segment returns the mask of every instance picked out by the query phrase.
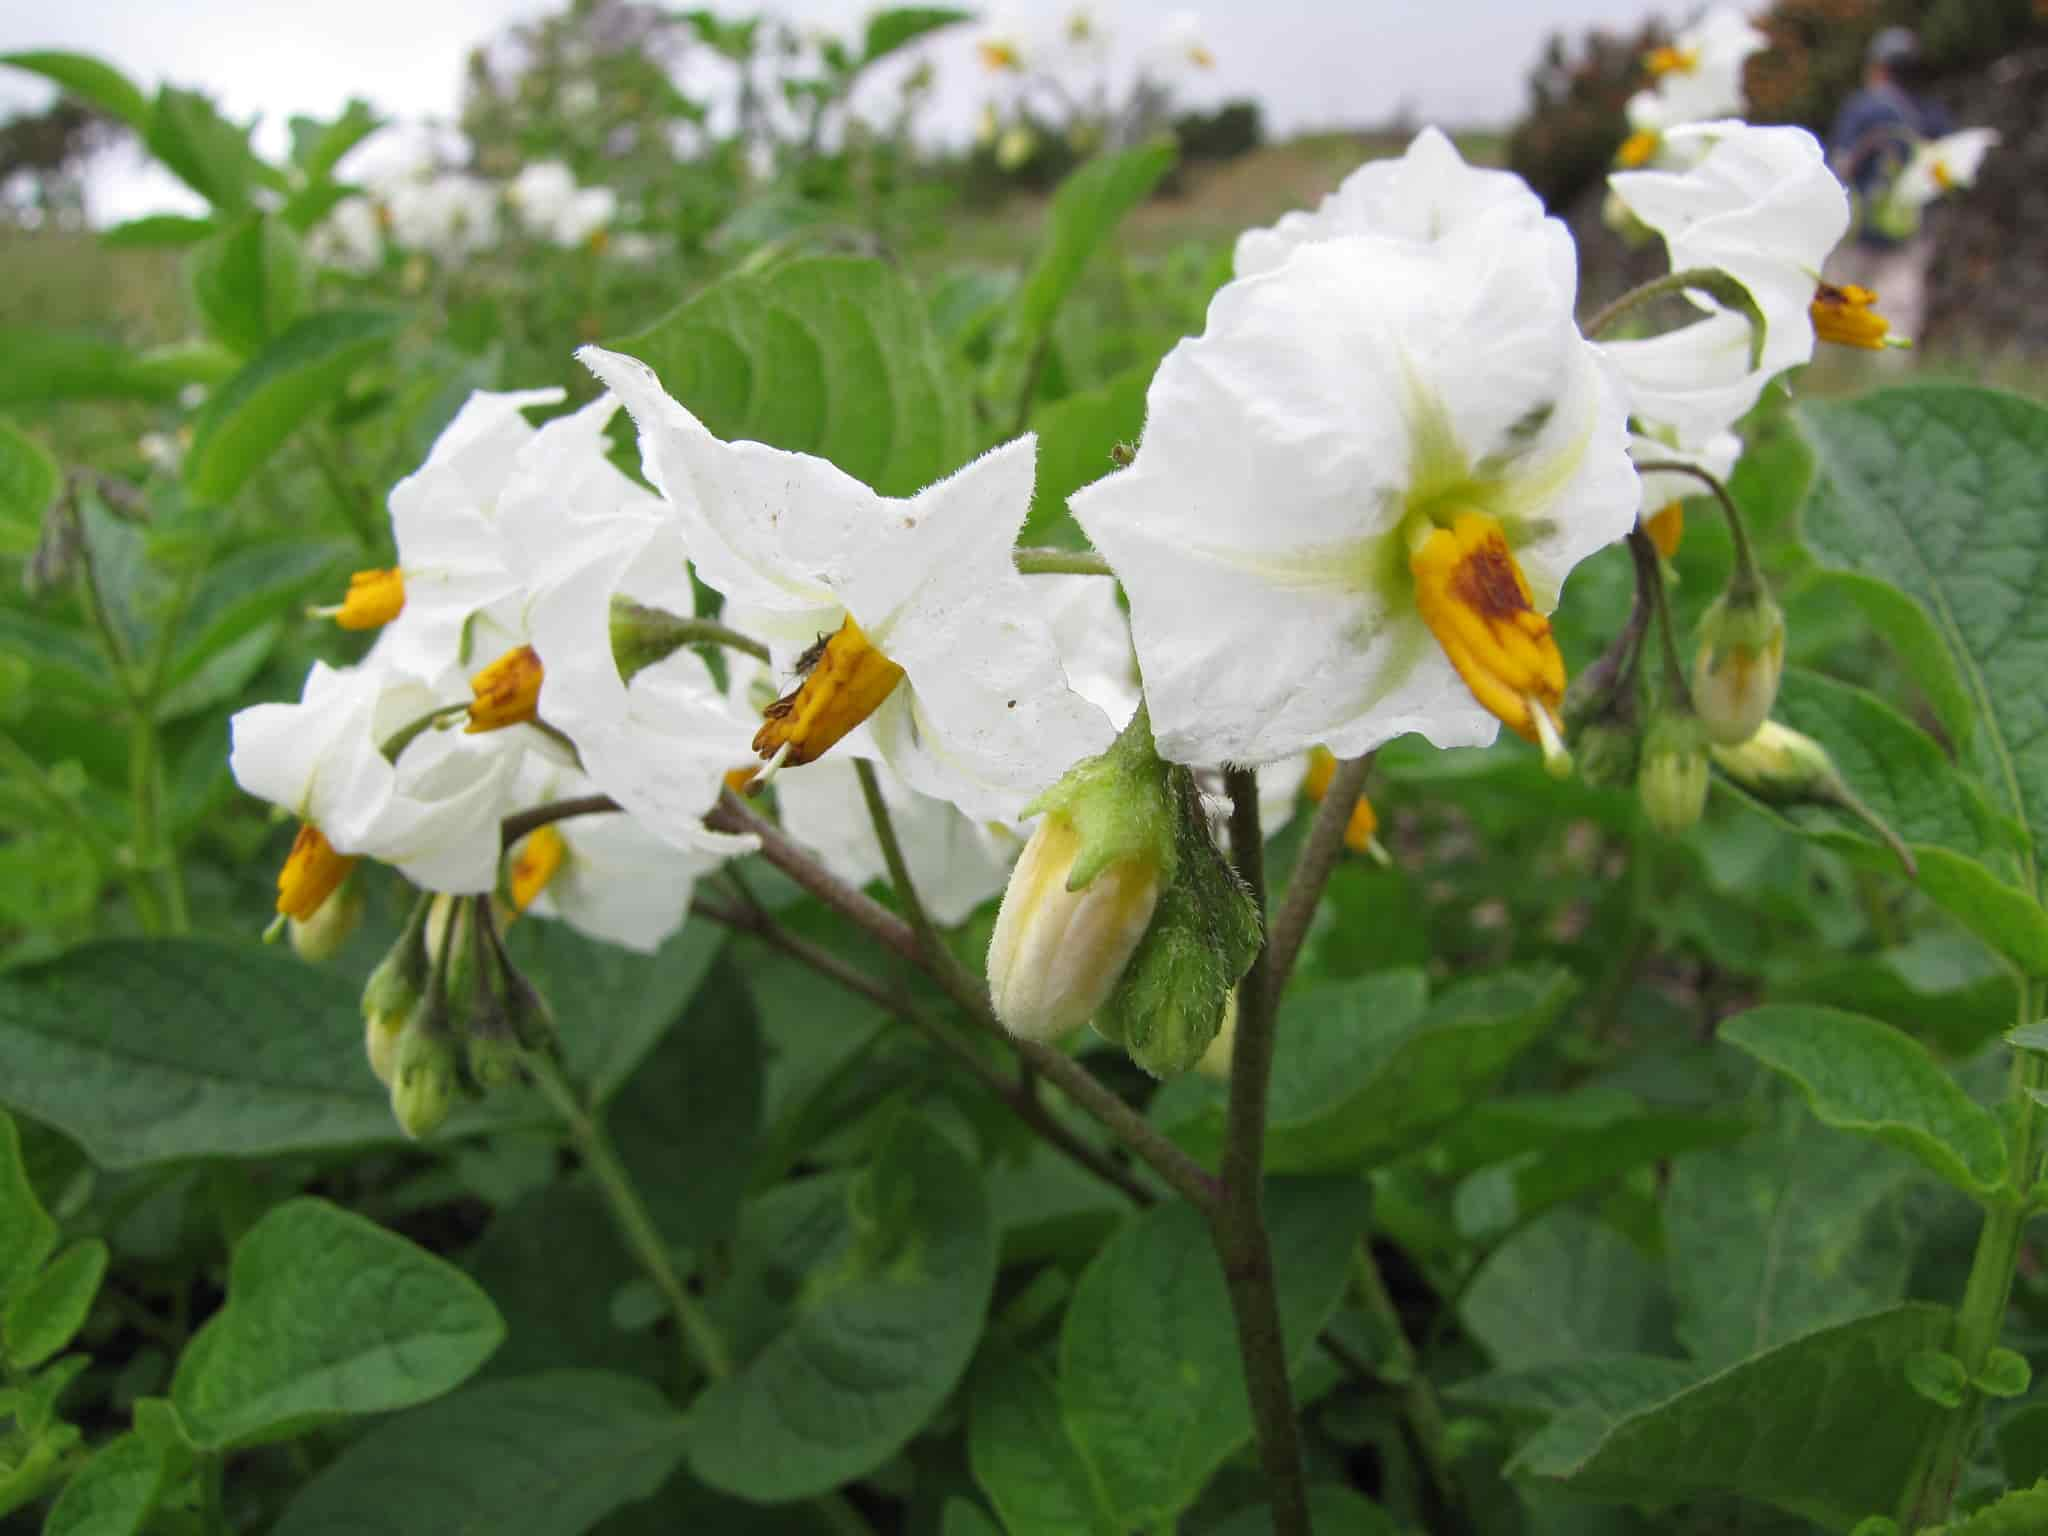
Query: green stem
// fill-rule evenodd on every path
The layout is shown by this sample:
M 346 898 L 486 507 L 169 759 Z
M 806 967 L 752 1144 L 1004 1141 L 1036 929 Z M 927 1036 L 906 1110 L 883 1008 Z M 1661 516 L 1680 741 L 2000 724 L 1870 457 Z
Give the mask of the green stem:
M 1637 308 L 1657 298 L 1697 290 L 1706 292 L 1722 303 L 1744 315 L 1750 324 L 1752 340 L 1750 364 L 1754 368 L 1760 359 L 1766 322 L 1752 294 L 1729 274 L 1718 268 L 1695 268 L 1682 270 L 1643 284 L 1621 295 L 1593 316 L 1583 328 L 1585 336 L 1597 338 Z
M 1972 1379 L 1978 1376 L 2002 1332 L 2031 1194 L 2040 1175 L 2043 1149 L 2042 1111 L 2029 1090 L 2048 1089 L 2048 1054 L 2017 1050 L 2012 1071 L 2012 1097 L 2015 1109 L 2006 1186 L 1995 1203 L 1988 1205 L 1957 1318 L 1952 1351 Z M 1900 1504 L 1899 1523 L 1907 1533 L 1944 1520 L 1975 1438 L 1985 1398 L 1972 1387 L 1961 1406 L 1941 1414 L 1920 1453 Z M 2043 984 L 2024 979 L 2020 987 L 2020 1023 L 2030 1023 L 2043 1001 Z
M 920 943 L 927 966 L 942 978 L 950 992 L 979 995 L 982 985 L 973 978 L 950 949 L 917 892 L 875 770 L 868 760 L 855 758 L 856 771 L 868 813 L 890 875 L 891 885 Z
M 1345 845 L 1349 821 L 1360 798 L 1374 755 L 1369 753 L 1359 758 L 1341 762 L 1332 776 L 1273 923 L 1268 947 L 1266 987 L 1278 1004 L 1326 886 Z
M 696 1299 L 690 1294 L 673 1263 L 670 1252 L 629 1173 L 613 1147 L 598 1115 L 583 1104 L 553 1061 L 537 1053 L 528 1055 L 527 1065 L 541 1091 L 555 1109 L 599 1186 L 628 1249 L 666 1300 L 677 1323 L 686 1379 L 702 1373 L 715 1380 L 727 1377 L 733 1368 L 725 1341 Z
M 1679 646 L 1661 569 L 1658 565 L 1655 549 L 1648 537 L 1639 526 L 1628 532 L 1628 543 L 1641 571 L 1647 569 L 1651 595 L 1661 642 L 1667 702 L 1672 707 L 1689 711 L 1692 706 L 1690 689 L 1684 675 Z
M 1027 547 L 1014 549 L 1013 556 L 1017 570 L 1024 574 L 1069 574 L 1113 576 L 1113 572 L 1106 560 L 1094 551 Z
M 210 1536 L 227 1536 L 233 1530 L 226 1513 L 224 1485 L 225 1454 L 208 1454 L 202 1456 L 197 1469 L 203 1521 Z
M 1381 1378 L 1401 1390 L 1405 1412 L 1426 1466 L 1446 1509 L 1457 1510 L 1460 1499 L 1441 1406 L 1405 1329 L 1372 1252 L 1369 1239 L 1361 1238 L 1354 1253 L 1354 1290 L 1365 1311 L 1373 1318 L 1389 1352 L 1391 1369 L 1382 1367 Z
M 130 734 L 130 785 L 134 819 L 135 861 L 145 876 L 161 885 L 163 918 L 160 931 L 181 935 L 189 930 L 189 917 L 181 871 L 164 832 L 164 788 L 160 764 L 160 745 L 156 724 L 146 699 L 134 702 Z
M 0 731 L 0 763 L 18 777 L 59 822 L 63 823 L 86 845 L 102 868 L 121 881 L 135 907 L 138 919 L 146 932 L 160 932 L 164 919 L 158 891 L 79 805 L 58 790 L 38 760 L 7 733 Z
M 1686 475 L 1703 483 L 1718 502 L 1729 528 L 1735 547 L 1735 569 L 1729 588 L 1731 595 L 1761 590 L 1764 584 L 1742 515 L 1723 482 L 1716 476 L 1697 465 L 1675 460 L 1641 462 L 1636 465 L 1639 474 L 1668 473 Z
M 1239 1016 L 1233 1049 L 1221 1168 L 1222 1194 L 1208 1209 L 1212 1239 L 1222 1265 L 1233 1312 L 1261 1464 L 1268 1484 L 1275 1536 L 1311 1536 L 1304 1469 L 1281 1324 L 1270 1244 L 1263 1218 L 1263 1156 L 1278 999 L 1269 983 L 1269 946 L 1264 942 L 1239 990 Z M 1233 861 L 1256 901 L 1263 927 L 1266 899 L 1256 776 L 1252 769 L 1230 768 L 1225 775 L 1232 806 L 1231 833 Z

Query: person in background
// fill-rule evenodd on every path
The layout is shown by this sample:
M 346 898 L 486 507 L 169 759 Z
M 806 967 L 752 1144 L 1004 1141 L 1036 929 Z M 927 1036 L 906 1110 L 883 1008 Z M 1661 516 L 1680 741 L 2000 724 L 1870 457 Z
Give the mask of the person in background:
M 1926 279 L 1932 244 L 1923 228 L 1904 240 L 1887 233 L 1870 216 L 1921 140 L 1947 134 L 1951 125 L 1945 109 L 1914 94 L 1921 79 L 1921 55 L 1917 37 L 1909 28 L 1885 27 L 1873 39 L 1866 54 L 1865 84 L 1844 103 L 1830 134 L 1830 161 L 1837 175 L 1855 194 L 1859 211 L 1857 228 L 1828 264 L 1827 280 L 1838 285 L 1855 284 L 1875 291 L 1896 334 L 1917 338 L 1924 318 Z

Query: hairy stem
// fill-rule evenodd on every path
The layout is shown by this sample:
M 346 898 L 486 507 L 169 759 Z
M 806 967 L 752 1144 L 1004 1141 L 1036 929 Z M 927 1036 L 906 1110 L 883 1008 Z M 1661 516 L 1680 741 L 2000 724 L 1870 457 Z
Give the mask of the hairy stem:
M 1631 529 L 1626 538 L 1637 565 L 1639 580 L 1647 581 L 1660 635 L 1667 705 L 1689 711 L 1692 705 L 1690 688 L 1685 677 L 1670 604 L 1654 546 L 1639 526 Z
M 567 799 L 539 806 L 504 818 L 501 824 L 501 847 L 509 849 L 521 839 L 540 827 L 559 821 L 585 815 L 617 812 L 624 809 L 608 795 L 598 794 Z
M 1284 990 L 1328 881 L 1343 850 L 1349 820 L 1362 792 L 1373 754 L 1341 762 L 1328 785 L 1270 931 L 1267 959 L 1266 988 L 1276 1002 Z
M 1268 1483 L 1276 1536 L 1309 1536 L 1310 1526 L 1301 1449 L 1278 1309 L 1272 1254 L 1263 1218 L 1263 1155 L 1278 997 L 1270 982 L 1270 943 L 1264 942 L 1240 988 L 1222 1160 L 1222 1196 L 1209 1207 L 1211 1232 L 1231 1300 L 1261 1463 Z M 1231 836 L 1233 862 L 1255 899 L 1263 925 L 1266 902 L 1256 776 L 1252 769 L 1232 768 L 1225 775 L 1232 803 Z
M 1735 547 L 1735 571 L 1730 590 L 1760 590 L 1764 583 L 1755 558 L 1743 516 L 1723 482 L 1709 471 L 1693 464 L 1673 460 L 1641 462 L 1636 467 L 1640 474 L 1671 473 L 1686 475 L 1703 483 L 1717 500 L 1730 530 Z
M 716 1380 L 728 1376 L 733 1368 L 725 1341 L 683 1281 L 632 1177 L 618 1156 L 597 1113 L 585 1105 L 552 1061 L 537 1052 L 528 1054 L 526 1064 L 540 1090 L 556 1110 L 585 1163 L 598 1182 L 610 1212 L 630 1252 L 665 1299 L 677 1323 L 686 1381 L 702 1373 Z
M 1013 550 L 1014 565 L 1022 574 L 1070 574 L 1112 576 L 1113 572 L 1104 558 L 1093 551 L 1024 547 Z
M 1729 274 L 1718 268 L 1691 268 L 1672 273 L 1627 291 L 1595 314 L 1582 330 L 1588 338 L 1602 335 L 1635 309 L 1660 297 L 1698 290 L 1711 294 L 1717 300 L 1744 315 L 1752 328 L 1751 367 L 1759 361 L 1766 322 L 1752 295 Z

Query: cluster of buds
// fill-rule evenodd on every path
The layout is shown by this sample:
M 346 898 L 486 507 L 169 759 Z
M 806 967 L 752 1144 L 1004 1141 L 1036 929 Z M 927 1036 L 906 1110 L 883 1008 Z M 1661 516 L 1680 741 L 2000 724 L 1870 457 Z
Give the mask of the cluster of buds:
M 461 1094 L 476 1097 L 517 1079 L 526 1053 L 553 1053 L 556 1039 L 546 1002 L 510 959 L 501 939 L 494 897 L 421 896 L 399 940 L 370 974 L 362 996 L 367 1055 L 372 1071 L 389 1090 L 394 1118 L 409 1137 L 421 1138 L 436 1130 Z
M 1108 751 L 1077 765 L 1033 805 L 1042 816 L 1005 892 L 988 957 L 989 981 L 998 1018 L 1016 1036 L 1048 1043 L 1089 1022 L 1154 1077 L 1175 1076 L 1198 1064 L 1221 1032 L 1234 989 L 1257 953 L 1260 931 L 1255 904 L 1216 846 L 1191 771 L 1160 759 L 1143 708 Z

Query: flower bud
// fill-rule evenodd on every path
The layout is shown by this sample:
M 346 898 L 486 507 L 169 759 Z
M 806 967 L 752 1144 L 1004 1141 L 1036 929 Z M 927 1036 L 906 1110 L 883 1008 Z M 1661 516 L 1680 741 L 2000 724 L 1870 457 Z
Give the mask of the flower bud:
M 1769 801 L 1830 798 L 1841 781 L 1831 758 L 1819 741 L 1768 719 L 1749 737 L 1736 746 L 1713 744 L 1710 749 L 1714 762 L 1742 787 Z
M 1643 810 L 1652 825 L 1667 835 L 1678 836 L 1697 823 L 1703 814 L 1709 779 L 1704 729 L 1696 714 L 1674 711 L 1661 714 L 1652 722 L 1643 744 L 1637 783 Z
M 1227 997 L 1220 1026 L 1214 1038 L 1194 1069 L 1214 1081 L 1227 1082 L 1231 1073 L 1239 1005 L 1237 992 L 1234 987 Z
M 1640 762 L 1641 742 L 1639 732 L 1634 726 L 1610 719 L 1600 719 L 1589 723 L 1572 743 L 1578 773 L 1585 783 L 1596 788 L 1621 787 L 1636 781 Z
M 391 1104 L 395 1119 L 406 1136 L 416 1140 L 430 1134 L 445 1120 L 458 1092 L 457 1062 L 453 1043 L 433 1025 L 428 1016 L 434 1005 L 434 999 L 423 999 L 408 1020 L 400 1038 L 391 1091 Z
M 1733 588 L 1715 600 L 1701 620 L 1692 681 L 1694 703 L 1710 742 L 1721 745 L 1736 745 L 1752 736 L 1767 718 L 1775 701 L 1783 666 L 1785 627 L 1782 611 L 1768 592 L 1753 584 L 1740 591 Z
M 426 942 L 430 901 L 422 895 L 398 940 L 369 975 L 362 994 L 361 1006 L 366 1028 L 366 1051 L 373 1073 L 389 1088 L 395 1079 L 400 1038 L 410 1016 L 418 1006 L 431 969 Z
M 360 880 L 345 877 L 344 883 L 321 903 L 307 919 L 288 917 L 287 928 L 292 948 L 299 958 L 313 964 L 324 963 L 336 954 L 359 926 L 366 904 Z
M 633 602 L 624 598 L 613 598 L 610 609 L 609 639 L 615 664 L 622 680 L 629 681 L 640 671 L 665 659 L 691 640 L 695 627 L 690 620 L 680 618 L 661 609 Z
M 388 1089 L 393 1086 L 396 1076 L 400 1046 L 408 1013 L 401 1011 L 365 1012 L 365 1051 L 373 1075 Z

